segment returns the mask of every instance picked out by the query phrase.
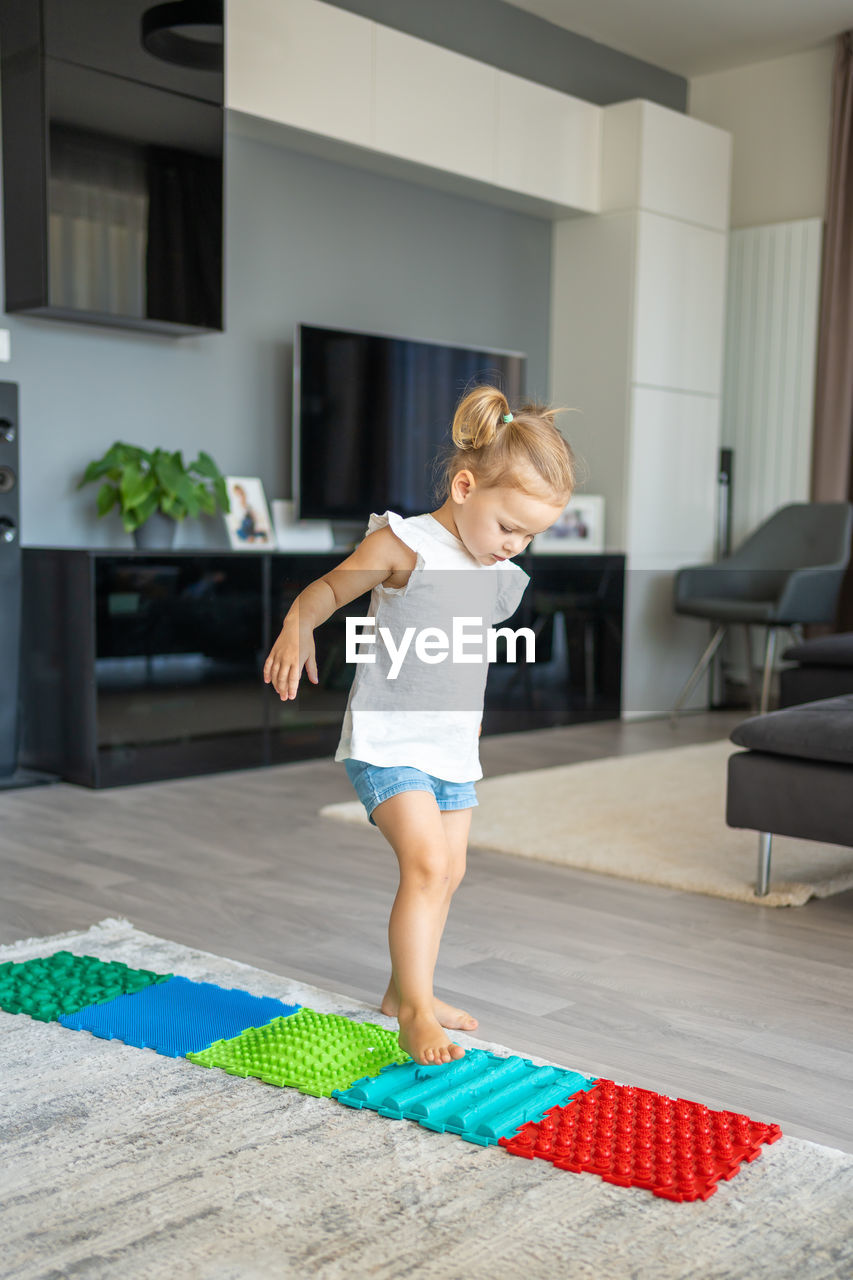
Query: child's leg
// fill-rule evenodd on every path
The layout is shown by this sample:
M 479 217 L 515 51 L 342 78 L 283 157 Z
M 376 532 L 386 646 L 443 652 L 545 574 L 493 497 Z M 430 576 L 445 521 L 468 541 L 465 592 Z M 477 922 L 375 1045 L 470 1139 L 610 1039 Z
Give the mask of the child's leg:
M 434 1009 L 433 975 L 451 894 L 451 855 L 442 821 L 434 796 L 427 792 L 410 791 L 391 797 L 373 810 L 374 821 L 393 848 L 399 863 L 400 881 L 389 922 L 389 941 L 393 974 L 399 995 L 400 1044 L 416 1061 L 424 1065 L 442 1064 L 465 1055 L 463 1049 L 451 1043 L 437 1020 Z
M 450 855 L 450 875 L 449 894 L 441 927 L 443 931 L 452 897 L 464 877 L 466 866 L 467 849 L 472 813 L 471 809 L 441 812 L 440 815 Z M 445 1028 L 472 1031 L 478 1027 L 478 1021 L 465 1011 L 434 998 L 434 1011 L 439 1024 Z M 381 1004 L 382 1013 L 397 1018 L 400 1000 L 393 972 Z

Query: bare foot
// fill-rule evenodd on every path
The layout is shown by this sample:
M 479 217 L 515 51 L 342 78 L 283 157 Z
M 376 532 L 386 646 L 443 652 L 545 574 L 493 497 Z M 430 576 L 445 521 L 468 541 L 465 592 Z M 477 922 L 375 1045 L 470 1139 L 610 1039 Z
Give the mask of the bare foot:
M 452 1006 L 435 998 L 433 1008 L 437 1022 L 444 1028 L 457 1030 L 472 1031 L 478 1027 L 478 1020 L 465 1011 Z M 380 1005 L 381 1012 L 392 1018 L 398 1017 L 399 1009 L 399 999 L 392 979 Z
M 427 1011 L 401 1009 L 398 1014 L 400 1026 L 398 1040 L 401 1047 L 419 1065 L 434 1065 L 445 1064 L 464 1056 L 465 1051 L 459 1046 L 450 1042 L 433 1015 Z

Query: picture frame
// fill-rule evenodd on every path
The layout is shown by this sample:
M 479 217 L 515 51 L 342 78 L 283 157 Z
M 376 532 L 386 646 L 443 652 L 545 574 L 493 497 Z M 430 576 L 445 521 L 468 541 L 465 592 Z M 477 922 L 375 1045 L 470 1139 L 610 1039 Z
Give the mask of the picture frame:
M 273 524 L 278 550 L 312 551 L 321 550 L 332 550 L 335 544 L 331 522 L 319 520 L 305 521 L 293 521 L 294 504 L 292 500 L 279 500 L 273 499 L 271 503 Z
M 605 501 L 602 495 L 579 494 L 573 497 L 566 506 L 557 521 L 547 530 L 534 538 L 531 549 L 534 554 L 596 554 L 604 551 L 604 517 Z
M 225 482 L 230 504 L 230 511 L 224 516 L 231 549 L 243 551 L 261 551 L 275 549 L 276 545 L 274 530 L 261 479 L 257 477 L 225 476 Z

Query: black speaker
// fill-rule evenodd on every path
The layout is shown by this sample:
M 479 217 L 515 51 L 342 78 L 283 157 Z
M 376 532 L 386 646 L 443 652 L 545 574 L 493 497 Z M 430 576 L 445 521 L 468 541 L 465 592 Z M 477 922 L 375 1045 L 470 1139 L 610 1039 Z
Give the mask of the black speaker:
M 20 542 L 18 438 L 18 387 L 15 383 L 0 382 L 0 779 L 15 773 L 18 750 L 18 711 L 19 689 L 21 597 L 21 555 Z

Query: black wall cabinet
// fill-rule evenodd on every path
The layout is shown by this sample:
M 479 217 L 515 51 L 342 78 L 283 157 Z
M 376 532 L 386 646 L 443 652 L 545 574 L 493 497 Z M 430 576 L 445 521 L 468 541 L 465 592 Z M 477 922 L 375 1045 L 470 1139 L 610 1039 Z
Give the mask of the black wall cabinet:
M 222 329 L 223 153 L 223 72 L 186 68 L 158 59 L 142 45 L 141 19 L 154 0 L 0 0 L 0 75 L 2 79 L 3 171 L 7 311 L 181 335 Z
M 345 660 L 345 615 L 365 616 L 370 598 L 365 596 L 333 616 L 316 634 L 319 685 L 303 682 L 296 700 L 285 703 L 262 680 L 262 666 L 292 600 L 306 585 L 340 561 L 340 553 L 124 552 L 24 547 L 21 730 L 21 763 L 84 785 L 101 787 L 258 766 L 331 754 L 336 748 L 353 669 Z M 490 668 L 483 722 L 484 734 L 619 717 L 624 556 L 528 556 L 524 564 L 532 579 L 512 626 L 530 625 L 537 633 L 537 662 L 528 667 L 499 660 Z

